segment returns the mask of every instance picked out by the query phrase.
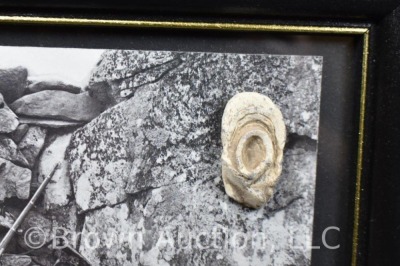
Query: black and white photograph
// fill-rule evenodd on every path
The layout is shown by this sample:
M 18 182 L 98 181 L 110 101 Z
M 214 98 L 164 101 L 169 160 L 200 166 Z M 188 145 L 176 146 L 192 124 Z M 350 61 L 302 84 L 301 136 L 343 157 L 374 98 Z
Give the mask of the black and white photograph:
M 293 55 L 162 51 L 0 46 L 0 182 L 0 249 L 2 265 L 28 266 L 73 265 L 113 266 L 132 265 L 303 265 L 311 265 L 321 93 L 323 57 L 314 55 Z

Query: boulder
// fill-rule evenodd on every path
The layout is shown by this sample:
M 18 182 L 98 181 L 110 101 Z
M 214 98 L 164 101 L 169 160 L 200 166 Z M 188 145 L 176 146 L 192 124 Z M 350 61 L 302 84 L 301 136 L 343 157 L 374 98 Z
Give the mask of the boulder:
M 77 235 L 78 218 L 76 205 L 74 203 L 70 203 L 70 204 L 48 211 L 47 214 L 51 219 L 52 223 L 52 231 L 54 235 L 58 237 L 59 240 L 64 240 L 64 236 L 68 242 L 63 244 L 68 244 L 71 248 L 76 248 L 79 239 Z
M 81 126 L 85 124 L 85 122 L 78 122 L 68 121 L 49 119 L 31 118 L 29 117 L 19 117 L 20 124 L 21 123 L 39 126 L 47 128 L 59 128 L 76 127 Z
M 67 151 L 67 157 L 69 164 L 69 174 L 72 181 L 75 198 L 80 212 L 108 205 L 114 205 L 126 199 L 125 189 L 130 171 L 131 160 L 128 154 L 128 140 L 126 128 L 121 126 L 129 118 L 123 114 L 125 112 L 117 107 L 111 111 L 107 111 L 85 126 L 75 131 L 72 137 L 70 145 Z
M 25 157 L 29 163 L 29 167 L 32 168 L 35 164 L 37 158 L 44 145 L 47 132 L 47 130 L 40 127 L 34 126 L 33 126 L 29 128 L 27 132 L 18 145 L 18 148 Z
M 279 265 L 309 265 L 311 256 L 310 244 L 312 231 L 314 190 L 315 188 L 316 150 L 310 147 L 305 149 L 297 147 L 286 151 L 283 176 L 276 188 L 277 192 L 267 205 L 257 210 L 249 210 L 229 199 L 224 191 L 221 178 L 180 183 L 149 190 L 118 205 L 93 211 L 87 214 L 83 228 L 80 250 L 81 254 L 95 265 L 233 265 L 273 265 L 280 261 Z M 93 237 L 92 232 L 102 232 Z M 99 246 L 93 246 L 99 239 Z M 210 170 L 219 171 L 216 167 Z M 297 248 L 293 249 L 293 242 Z
M 0 201 L 2 201 L 6 198 L 14 197 L 18 197 L 20 199 L 28 199 L 30 194 L 31 171 L 30 170 L 16 165 L 9 161 L 0 158 Z
M 185 100 L 177 100 L 186 103 L 189 109 L 192 103 L 187 101 L 201 100 L 208 104 L 210 100 L 215 99 L 214 105 L 222 105 L 237 92 L 253 91 L 265 94 L 283 110 L 283 114 L 289 133 L 296 133 L 317 139 L 322 66 L 322 57 L 285 56 L 265 55 L 219 54 L 211 53 L 189 53 L 158 51 L 143 51 L 107 50 L 103 55 L 96 67 L 92 72 L 87 90 L 95 97 L 110 106 L 126 100 L 133 96 L 139 88 L 150 89 L 151 85 L 173 92 L 174 96 L 183 96 Z M 199 91 L 203 92 L 204 99 L 195 95 Z
M 67 171 L 68 164 L 65 158 L 65 152 L 70 142 L 72 134 L 73 133 L 56 136 L 52 142 L 44 149 L 39 159 L 38 170 L 39 177 L 38 178 L 40 184 L 44 179 L 51 174 L 58 163 L 61 167 L 54 174 L 50 183 L 48 184 L 44 193 L 44 204 L 46 209 L 51 209 L 67 205 L 71 196 L 71 189 L 70 180 Z
M 133 194 L 147 189 L 185 181 L 196 177 L 200 169 L 210 169 L 210 165 L 219 165 L 221 150 L 220 134 L 222 113 L 227 102 L 233 95 L 244 90 L 252 90 L 268 95 L 279 105 L 285 117 L 285 123 L 289 131 L 301 135 L 306 134 L 313 138 L 317 135 L 318 111 L 314 111 L 313 118 L 306 123 L 300 119 L 301 114 L 291 112 L 299 106 L 298 98 L 304 99 L 301 105 L 310 110 L 319 110 L 320 71 L 321 62 L 319 57 L 204 54 L 191 53 L 189 54 L 174 54 L 175 58 L 179 55 L 181 63 L 176 69 L 165 74 L 156 82 L 138 87 L 132 97 L 107 110 L 101 115 L 74 133 L 68 155 L 70 166 L 70 173 L 78 206 L 82 211 L 122 202 L 126 197 L 126 193 Z M 115 62 L 109 62 L 107 54 L 113 54 L 117 61 L 123 65 L 138 57 L 152 58 L 152 52 L 124 51 L 108 51 L 98 67 L 108 61 L 112 70 Z M 287 82 L 296 78 L 302 84 L 307 81 L 310 86 L 301 88 Z M 216 177 L 220 172 L 204 171 L 204 178 Z M 114 77 L 111 73 L 104 70 L 103 74 L 107 77 Z
M 65 120 L 70 121 L 89 121 L 98 116 L 103 111 L 103 106 L 98 101 L 91 97 L 90 97 L 88 93 L 75 94 L 63 91 L 46 90 L 24 96 L 11 104 L 10 107 L 16 114 L 34 117 Z
M 19 228 L 19 230 L 21 233 L 16 236 L 18 244 L 25 250 L 31 250 L 35 254 L 45 254 L 50 251 L 45 248 L 45 244 L 52 239 L 52 220 L 49 218 L 37 208 L 32 208 L 28 213 Z
M 1 93 L 0 95 L 0 122 L 1 120 L 0 127 L 0 133 L 10 133 L 14 131 L 17 127 L 19 123 L 18 119 L 17 117 L 7 105 Z
M 12 131 L 11 137 L 14 141 L 15 143 L 19 143 L 28 131 L 29 127 L 27 124 L 21 123 L 16 129 L 13 133 Z
M 76 94 L 78 94 L 81 92 L 81 88 L 78 87 L 73 85 L 64 83 L 63 81 L 55 80 L 45 80 L 43 81 L 35 81 L 30 84 L 29 83 L 28 89 L 29 93 L 34 93 L 47 90 L 51 90 L 64 91 Z
M 6 160 L 8 160 L 16 164 L 24 167 L 28 167 L 29 165 L 28 161 L 27 160 L 20 150 L 19 150 L 17 146 L 13 141 L 13 140 L 7 137 L 3 136 L 0 135 L 0 158 L 2 158 Z
M 15 67 L 17 68 L 4 69 L 0 69 L 0 92 L 4 97 L 5 101 L 10 104 L 19 98 L 23 96 L 26 89 L 28 72 L 26 68 L 22 67 Z
M 149 52 L 139 52 L 123 50 L 111 50 L 104 53 L 91 74 L 89 85 L 86 89 L 94 97 L 105 104 L 110 106 L 125 100 L 127 95 L 132 93 L 124 94 L 128 91 L 133 92 L 140 86 L 150 83 L 155 82 L 176 68 L 180 64 L 180 60 L 175 53 L 159 51 Z
M 250 55 L 124 51 L 107 51 L 93 76 L 93 81 L 104 82 L 111 85 L 118 79 L 125 80 L 117 91 L 123 99 L 113 98 L 114 92 L 104 93 L 110 100 L 109 105 L 118 103 L 81 128 L 74 132 L 67 153 L 70 175 L 79 212 L 86 212 L 79 251 L 94 265 L 252 265 L 270 264 L 305 265 L 310 264 L 311 253 L 308 247 L 313 225 L 316 160 L 316 140 L 318 127 L 320 86 L 322 61 L 319 57 Z M 224 190 L 221 178 L 221 120 L 224 108 L 229 99 L 239 92 L 254 91 L 269 96 L 281 109 L 290 136 L 304 136 L 306 145 L 302 146 L 290 145 L 285 149 L 281 178 L 269 203 L 258 210 L 250 210 L 229 199 Z M 158 64 L 152 64 L 156 55 L 169 66 L 171 61 L 180 63 L 167 71 Z M 85 238 L 92 232 L 100 232 L 99 246 L 93 247 L 95 240 Z M 142 73 L 152 73 L 148 79 L 138 72 L 130 73 L 136 67 L 147 70 Z M 126 239 L 118 238 L 117 242 L 110 242 L 109 236 L 122 236 Z M 300 248 L 293 250 L 293 242 Z M 158 71 L 151 72 L 152 67 Z

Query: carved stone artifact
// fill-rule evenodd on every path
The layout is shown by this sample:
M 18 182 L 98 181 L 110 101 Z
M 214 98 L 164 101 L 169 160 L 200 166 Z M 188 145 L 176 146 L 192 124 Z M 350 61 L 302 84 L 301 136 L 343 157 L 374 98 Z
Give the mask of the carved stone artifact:
M 281 111 L 268 97 L 258 93 L 252 92 L 245 92 L 237 94 L 231 98 L 225 108 L 222 120 L 222 130 L 221 135 L 223 148 L 222 159 L 222 175 L 226 193 L 232 198 L 243 205 L 254 208 L 258 208 L 267 202 L 273 193 L 273 189 L 281 173 L 282 167 L 283 150 L 286 138 L 286 130 Z

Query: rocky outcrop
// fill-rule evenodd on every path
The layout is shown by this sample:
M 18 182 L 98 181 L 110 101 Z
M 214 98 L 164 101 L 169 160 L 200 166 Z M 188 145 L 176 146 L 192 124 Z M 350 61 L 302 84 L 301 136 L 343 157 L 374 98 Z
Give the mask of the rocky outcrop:
M 28 167 L 29 163 L 25 157 L 21 152 L 17 146 L 13 141 L 12 139 L 0 135 L 0 158 L 2 158 L 10 161 L 16 164 L 24 167 Z
M 44 204 L 46 209 L 51 209 L 66 205 L 70 202 L 71 192 L 70 180 L 67 171 L 68 164 L 65 158 L 65 152 L 70 142 L 72 134 L 63 134 L 65 135 L 56 136 L 52 142 L 44 149 L 39 160 L 38 173 L 39 171 L 39 182 L 41 183 L 46 177 L 50 175 L 58 163 L 60 167 L 55 173 L 51 182 L 47 186 L 44 195 Z
M 20 199 L 28 199 L 30 192 L 31 172 L 30 170 L 16 165 L 9 161 L 0 158 L 0 201 L 2 201 L 6 198 L 14 197 L 18 197 Z
M 34 117 L 66 120 L 73 121 L 89 121 L 98 116 L 103 110 L 103 106 L 87 93 L 75 94 L 63 91 L 55 91 L 47 90 L 27 95 L 19 99 L 10 105 L 10 107 L 16 114 Z
M 22 67 L 15 67 L 17 68 L 4 69 L 0 69 L 0 92 L 4 97 L 5 101 L 9 104 L 13 102 L 19 98 L 22 97 L 26 89 L 28 72 L 26 68 Z
M 179 58 L 174 53 L 168 52 L 141 52 L 117 50 L 111 50 L 104 53 L 97 66 L 93 71 L 87 89 L 93 97 L 108 105 L 114 105 L 126 99 L 126 97 L 132 95 L 135 90 L 141 86 L 156 82 L 169 72 L 175 69 L 181 62 Z
M 54 79 L 54 80 L 35 81 L 28 85 L 28 92 L 30 93 L 34 93 L 47 90 L 65 91 L 71 93 L 78 94 L 81 92 L 81 88 L 78 87 L 70 84 L 67 84 L 59 80 Z
M 47 130 L 40 127 L 39 127 L 34 126 L 30 127 L 25 135 L 18 145 L 18 148 L 27 160 L 30 167 L 32 168 L 35 164 L 37 158 L 44 145 L 46 136 Z
M 190 98 L 194 92 L 200 91 L 204 92 L 206 102 L 215 99 L 214 104 L 222 107 L 226 102 L 228 98 L 238 92 L 251 91 L 265 94 L 283 110 L 283 114 L 289 133 L 296 133 L 317 139 L 319 110 L 322 64 L 322 57 L 257 55 L 189 53 L 109 50 L 103 54 L 102 58 L 93 72 L 87 89 L 91 92 L 92 96 L 111 105 L 118 103 L 132 97 L 139 88 L 151 90 L 153 85 L 161 89 L 163 96 L 168 92 L 185 97 L 188 109 L 193 104 L 200 104 L 194 101 L 202 98 L 198 96 Z M 171 99 L 175 96 L 170 94 Z
M 283 265 L 290 262 L 295 265 L 308 265 L 310 261 L 310 250 L 306 248 L 309 243 L 307 238 L 312 232 L 312 218 L 315 183 L 315 170 L 316 154 L 313 147 L 292 148 L 286 152 L 282 178 L 276 188 L 278 192 L 266 206 L 255 211 L 249 211 L 228 198 L 224 191 L 220 177 L 208 180 L 201 178 L 203 171 L 199 171 L 199 180 L 166 186 L 150 190 L 114 207 L 107 207 L 87 214 L 82 234 L 81 253 L 95 265 L 211 265 L 215 264 L 222 265 Z M 100 246 L 93 250 L 90 245 L 90 232 L 103 232 L 103 228 L 108 228 L 106 233 L 98 235 Z M 111 236 L 118 242 L 109 243 Z M 293 240 L 299 248 L 293 249 Z M 219 171 L 217 166 L 209 170 Z
M 83 211 L 108 205 L 114 205 L 126 199 L 125 189 L 131 166 L 131 160 L 128 153 L 128 139 L 127 122 L 129 118 L 129 114 L 127 109 L 137 109 L 133 107 L 122 109 L 122 106 L 105 112 L 84 127 L 74 132 L 67 155 L 69 162 L 69 171 L 70 177 L 73 183 L 74 192 L 79 209 Z
M 0 127 L 0 133 L 10 133 L 14 131 L 17 127 L 19 123 L 17 116 L 15 115 L 7 105 L 1 93 L 0 95 L 0 122 L 1 120 Z
M 305 109 L 317 110 L 319 83 L 313 80 L 319 73 L 306 73 L 303 77 L 297 74 L 313 66 L 318 70 L 319 58 L 289 57 L 282 56 L 272 57 L 255 55 L 243 56 L 239 55 L 195 54 L 174 54 L 174 58 L 179 57 L 181 63 L 155 83 L 147 83 L 135 89 L 134 96 L 110 109 L 74 134 L 69 152 L 70 170 L 78 205 L 83 211 L 107 205 L 113 205 L 126 199 L 126 193 L 131 194 L 151 188 L 187 181 L 198 177 L 199 169 L 215 169 L 215 165 L 219 165 L 221 151 L 220 134 L 220 123 L 223 109 L 227 101 L 238 92 L 249 89 L 270 95 L 279 104 L 291 131 L 300 134 L 307 132 L 310 136 L 317 134 L 317 111 L 314 119 L 304 124 L 299 113 L 292 113 L 293 107 L 291 103 L 297 104 L 298 97 L 309 97 L 313 99 L 303 101 Z M 152 57 L 152 52 L 121 51 L 110 51 L 120 64 L 134 65 L 129 58 Z M 306 79 L 316 83 L 306 88 L 298 89 L 289 94 L 285 80 L 294 80 L 296 76 L 296 83 Z M 207 170 L 203 173 L 205 179 L 216 177 L 221 171 Z M 99 67 L 104 66 L 116 67 L 117 63 L 103 58 Z M 309 91 L 305 92 L 306 96 L 300 96 L 304 89 Z M 106 54 L 104 58 L 114 58 Z M 119 69 L 126 69 L 119 64 Z M 291 91 L 296 88 L 292 84 Z

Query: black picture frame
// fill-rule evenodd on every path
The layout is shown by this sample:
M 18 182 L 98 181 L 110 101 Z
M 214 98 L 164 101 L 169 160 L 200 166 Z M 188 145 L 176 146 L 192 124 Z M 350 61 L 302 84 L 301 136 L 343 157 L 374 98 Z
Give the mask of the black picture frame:
M 359 189 L 361 193 L 359 204 L 360 211 L 358 219 L 358 247 L 353 252 L 351 260 L 348 252 L 331 255 L 322 251 L 317 256 L 318 265 L 400 265 L 400 253 L 396 251 L 400 245 L 400 234 L 398 229 L 400 222 L 400 182 L 399 178 L 400 144 L 398 138 L 400 131 L 399 105 L 400 65 L 400 35 L 400 2 L 391 0 L 381 1 L 369 1 L 365 0 L 351 1 L 291 1 L 203 1 L 189 4 L 182 0 L 165 3 L 158 0 L 133 2 L 120 0 L 111 2 L 105 1 L 65 1 L 54 3 L 50 1 L 20 1 L 16 4 L 12 1 L 0 1 L 1 15 L 16 18 L 11 24 L 17 22 L 17 16 L 32 17 L 72 18 L 115 20 L 168 21 L 178 22 L 183 21 L 194 21 L 202 23 L 218 23 L 257 24 L 353 28 L 365 28 L 369 31 L 368 50 L 369 56 L 365 66 L 367 73 L 364 131 L 362 160 L 363 174 Z

